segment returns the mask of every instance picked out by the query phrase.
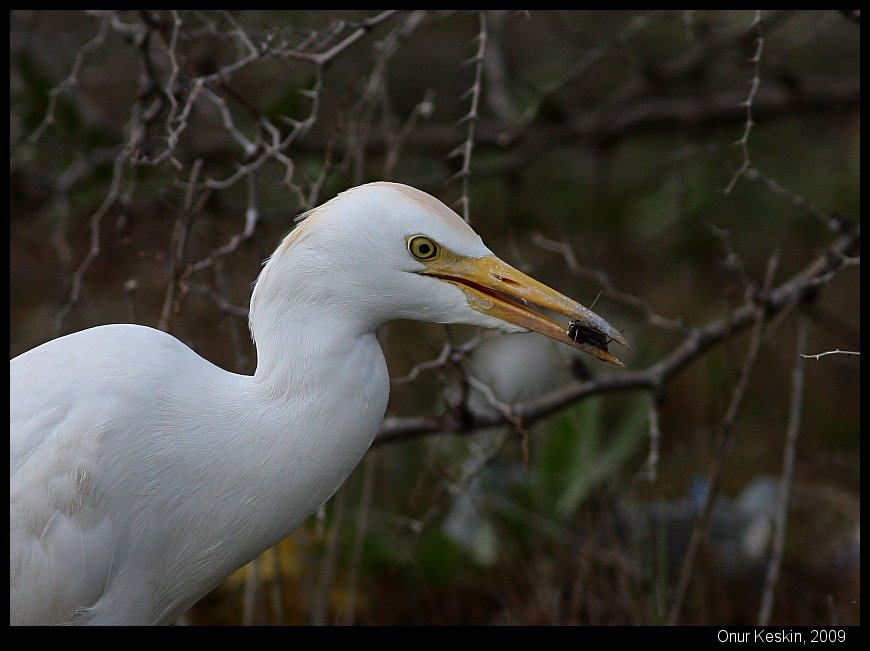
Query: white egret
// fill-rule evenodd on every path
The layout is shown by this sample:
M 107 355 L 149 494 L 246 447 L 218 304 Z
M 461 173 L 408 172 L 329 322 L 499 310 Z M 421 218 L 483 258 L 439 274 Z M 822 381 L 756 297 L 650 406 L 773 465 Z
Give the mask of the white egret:
M 281 540 L 335 493 L 371 445 L 387 406 L 390 379 L 375 330 L 394 318 L 468 324 L 513 331 L 533 330 L 618 365 L 606 348 L 610 340 L 628 345 L 619 331 L 593 312 L 500 261 L 460 217 L 429 194 L 398 183 L 376 182 L 349 190 L 309 212 L 267 261 L 252 292 L 249 321 L 258 356 L 253 377 L 216 368 L 166 332 L 137 325 L 104 325 L 58 338 L 10 360 L 10 623 L 15 624 L 168 624 L 238 568 Z

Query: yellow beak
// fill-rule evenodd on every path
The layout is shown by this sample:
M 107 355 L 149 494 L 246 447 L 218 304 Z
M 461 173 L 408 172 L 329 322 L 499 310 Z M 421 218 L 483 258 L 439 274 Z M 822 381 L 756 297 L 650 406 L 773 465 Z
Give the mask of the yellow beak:
M 602 360 L 620 366 L 624 365 L 606 349 L 612 340 L 630 349 L 629 344 L 619 331 L 591 310 L 521 272 L 494 256 L 467 258 L 442 249 L 438 258 L 423 262 L 427 266 L 420 273 L 454 284 L 465 293 L 471 306 L 479 311 L 577 348 Z M 545 311 L 568 318 L 564 323 L 547 315 Z

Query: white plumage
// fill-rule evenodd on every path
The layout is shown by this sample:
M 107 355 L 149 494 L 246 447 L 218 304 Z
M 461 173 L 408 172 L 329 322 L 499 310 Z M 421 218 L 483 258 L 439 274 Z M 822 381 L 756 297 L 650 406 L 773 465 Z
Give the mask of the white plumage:
M 314 210 L 284 240 L 262 270 L 251 299 L 250 325 L 259 358 L 254 376 L 237 375 L 213 366 L 169 334 L 139 325 L 100 326 L 53 340 L 10 361 L 10 623 L 15 624 L 165 624 L 173 621 L 233 571 L 285 537 L 336 491 L 371 445 L 387 406 L 390 378 L 374 331 L 393 318 L 469 324 L 515 331 L 531 329 L 617 364 L 601 341 L 613 339 L 627 345 L 619 332 L 598 316 L 501 262 L 454 212 L 424 192 L 394 183 L 372 183 L 349 190 Z M 585 337 L 567 336 L 566 325 L 546 316 L 535 304 L 584 324 Z

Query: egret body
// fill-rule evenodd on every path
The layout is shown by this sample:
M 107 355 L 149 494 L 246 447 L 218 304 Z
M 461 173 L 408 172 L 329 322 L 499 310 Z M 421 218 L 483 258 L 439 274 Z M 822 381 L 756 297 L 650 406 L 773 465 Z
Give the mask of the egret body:
M 315 209 L 285 238 L 261 271 L 251 298 L 249 320 L 258 355 L 253 377 L 218 369 L 166 332 L 138 325 L 105 325 L 58 338 L 10 360 L 10 623 L 15 624 L 165 624 L 173 621 L 232 572 L 281 540 L 335 493 L 371 445 L 387 406 L 390 378 L 375 332 L 381 324 L 396 319 L 468 324 L 511 331 L 533 330 L 618 365 L 602 341 L 626 343 L 621 334 L 601 317 L 498 260 L 462 218 L 428 194 L 401 184 L 378 182 L 351 189 Z M 569 336 L 568 323 L 582 324 L 586 337 Z

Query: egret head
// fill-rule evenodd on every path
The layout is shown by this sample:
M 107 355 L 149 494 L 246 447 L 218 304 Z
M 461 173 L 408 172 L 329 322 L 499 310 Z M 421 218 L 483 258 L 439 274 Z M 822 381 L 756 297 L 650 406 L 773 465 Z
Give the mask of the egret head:
M 370 331 L 393 319 L 409 319 L 443 323 L 462 323 L 513 332 L 533 330 L 612 363 L 621 363 L 606 350 L 611 340 L 628 345 L 621 333 L 592 311 L 508 265 L 493 254 L 473 229 L 446 205 L 420 190 L 398 183 L 376 182 L 353 188 L 305 214 L 299 226 L 287 236 L 263 270 L 252 297 L 251 322 L 256 339 L 256 322 L 265 305 L 281 304 L 280 295 L 293 296 L 293 304 L 333 310 L 337 321 Z

